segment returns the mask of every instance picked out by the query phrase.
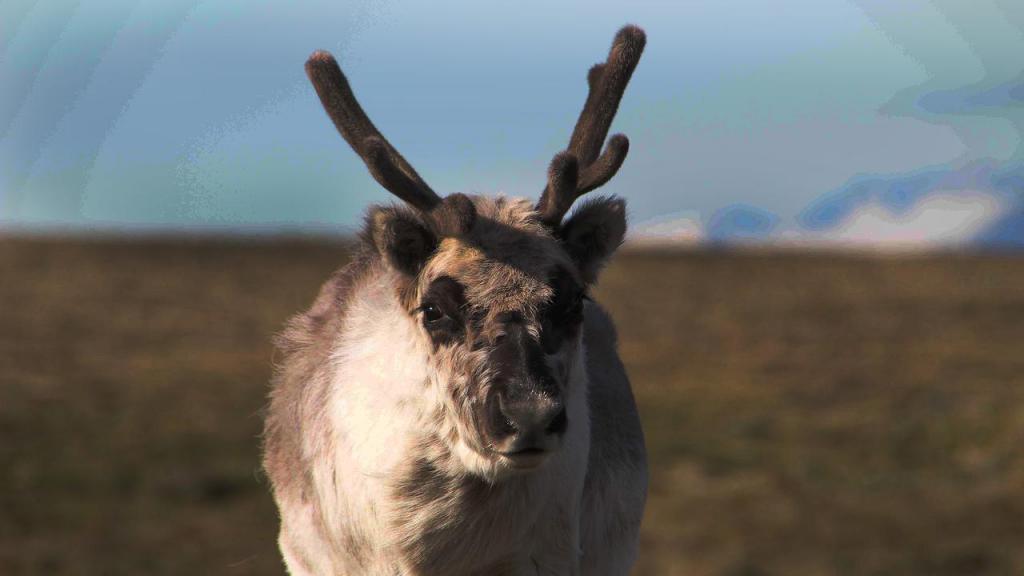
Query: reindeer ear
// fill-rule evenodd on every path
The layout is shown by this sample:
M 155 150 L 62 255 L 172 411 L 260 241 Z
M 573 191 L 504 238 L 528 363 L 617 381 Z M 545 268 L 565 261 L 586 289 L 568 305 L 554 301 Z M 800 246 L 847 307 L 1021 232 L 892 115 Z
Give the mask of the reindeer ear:
M 599 271 L 623 241 L 626 232 L 625 201 L 614 197 L 599 197 L 586 202 L 577 209 L 570 218 L 561 225 L 558 232 L 565 248 L 576 263 L 584 281 L 589 285 L 596 281 Z
M 437 238 L 418 216 L 407 210 L 391 207 L 375 207 L 368 216 L 368 229 L 374 245 L 388 265 L 397 271 L 410 276 L 417 274 L 437 247 Z

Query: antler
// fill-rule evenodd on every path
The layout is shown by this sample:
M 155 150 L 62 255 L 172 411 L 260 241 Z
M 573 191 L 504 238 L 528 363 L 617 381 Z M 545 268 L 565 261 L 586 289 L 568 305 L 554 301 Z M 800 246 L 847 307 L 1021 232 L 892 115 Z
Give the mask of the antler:
M 550 165 L 548 183 L 536 207 L 544 224 L 556 228 L 578 197 L 603 185 L 615 175 L 628 153 L 629 141 L 623 134 L 615 134 L 610 138 L 603 153 L 598 156 L 625 89 L 640 58 L 646 42 L 645 33 L 638 27 L 630 25 L 624 27 L 617 33 L 606 61 L 592 67 L 588 74 L 589 94 L 571 136 L 568 149 L 555 156 Z
M 422 179 L 411 166 L 391 145 L 377 129 L 362 110 L 337 62 L 331 54 L 325 51 L 316 51 L 308 59 L 305 66 L 307 75 L 313 84 L 324 108 L 342 136 L 363 160 L 374 178 L 386 189 L 402 200 L 426 214 L 443 201 Z

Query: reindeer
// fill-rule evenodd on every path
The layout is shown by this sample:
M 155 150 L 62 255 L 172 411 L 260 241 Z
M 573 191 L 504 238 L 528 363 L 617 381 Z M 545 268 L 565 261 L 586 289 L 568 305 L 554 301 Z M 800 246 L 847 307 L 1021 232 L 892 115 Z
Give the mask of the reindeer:
M 626 229 L 624 201 L 610 196 L 590 200 L 562 221 L 578 197 L 603 185 L 618 171 L 628 151 L 628 138 L 617 133 L 600 149 L 646 42 L 642 29 L 628 25 L 618 32 L 606 62 L 589 69 L 589 94 L 566 149 L 553 157 L 539 202 L 501 196 L 437 195 L 366 117 L 332 55 L 314 51 L 305 68 L 330 119 L 379 183 L 405 204 L 370 208 L 354 258 L 324 284 L 310 310 L 293 317 L 275 342 L 281 354 L 266 413 L 263 462 L 282 519 L 278 545 L 291 575 L 425 575 L 626 574 L 636 557 L 647 479 L 644 441 L 631 389 L 617 350 L 615 330 L 609 316 L 588 296 L 601 268 L 621 243 Z

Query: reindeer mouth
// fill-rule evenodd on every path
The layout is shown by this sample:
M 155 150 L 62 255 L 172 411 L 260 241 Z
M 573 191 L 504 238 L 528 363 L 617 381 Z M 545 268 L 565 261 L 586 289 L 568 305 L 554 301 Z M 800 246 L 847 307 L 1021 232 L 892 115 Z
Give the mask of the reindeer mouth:
M 518 450 L 509 452 L 499 452 L 498 454 L 515 469 L 520 470 L 530 470 L 538 468 L 547 458 L 550 453 L 550 451 L 540 447 L 529 447 Z

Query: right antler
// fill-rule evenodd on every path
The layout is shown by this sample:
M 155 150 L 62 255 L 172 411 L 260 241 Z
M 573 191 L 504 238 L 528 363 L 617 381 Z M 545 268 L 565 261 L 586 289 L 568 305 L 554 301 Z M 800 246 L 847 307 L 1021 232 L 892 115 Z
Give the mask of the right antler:
M 366 164 L 374 178 L 386 189 L 402 200 L 424 213 L 430 212 L 443 201 L 422 179 L 411 166 L 391 145 L 371 122 L 356 100 L 346 79 L 333 56 L 326 51 L 315 51 L 307 61 L 305 67 L 308 76 L 315 88 L 324 108 L 343 137 Z
M 556 155 L 550 165 L 548 183 L 536 207 L 544 223 L 552 228 L 557 227 L 578 197 L 603 185 L 615 175 L 628 153 L 629 141 L 623 134 L 615 134 L 610 138 L 603 153 L 598 156 L 625 89 L 644 49 L 646 38 L 644 32 L 638 27 L 630 25 L 624 27 L 617 33 L 606 61 L 591 68 L 588 74 L 589 94 L 573 131 L 568 149 Z

